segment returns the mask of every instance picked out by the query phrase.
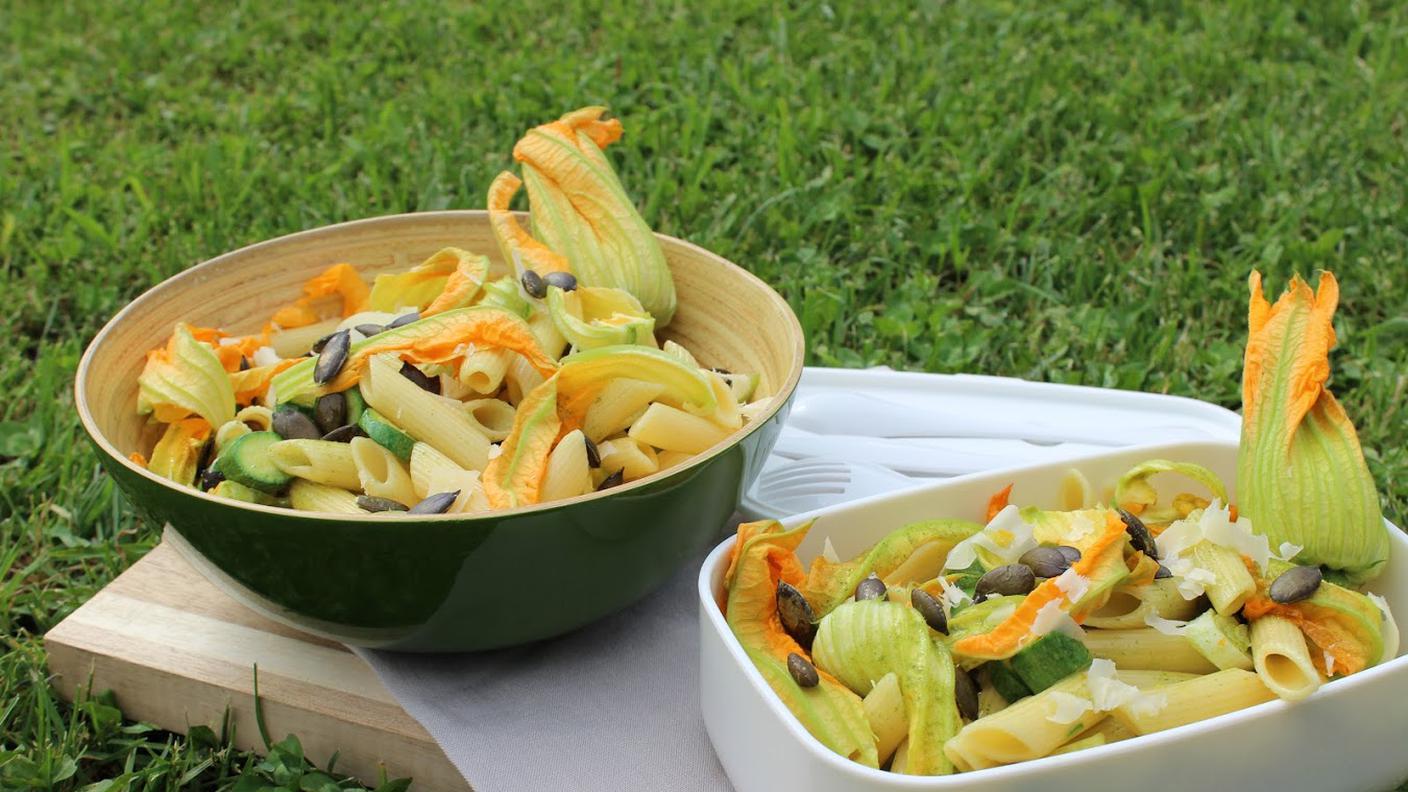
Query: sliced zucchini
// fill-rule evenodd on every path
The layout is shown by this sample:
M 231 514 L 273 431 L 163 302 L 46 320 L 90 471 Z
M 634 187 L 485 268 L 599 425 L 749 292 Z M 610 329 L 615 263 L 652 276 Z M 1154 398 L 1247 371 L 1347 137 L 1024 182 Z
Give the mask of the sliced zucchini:
M 269 453 L 270 447 L 283 439 L 278 433 L 271 431 L 260 431 L 242 435 L 231 442 L 212 465 L 213 469 L 225 476 L 227 480 L 270 495 L 279 493 L 292 481 L 292 477 L 280 469 L 271 459 Z
M 1234 618 L 1209 609 L 1186 625 L 1181 633 L 1199 653 L 1221 670 L 1234 669 L 1252 670 L 1254 665 L 1250 652 L 1250 640 L 1248 627 Z
M 1031 694 L 1030 690 L 1023 681 L 1012 669 L 1006 660 L 989 661 L 985 666 L 992 686 L 1007 702 L 1012 703 Z
M 349 424 L 357 424 L 366 408 L 366 403 L 360 391 L 359 387 L 355 386 L 343 392 L 346 408 L 345 421 Z
M 1091 654 L 1084 644 L 1065 633 L 1057 631 L 1046 634 L 1030 645 L 1016 653 L 1008 661 L 1013 671 L 1033 693 L 1039 693 L 1074 673 L 1084 669 L 1091 663 Z
M 397 427 L 373 408 L 367 407 L 362 411 L 357 424 L 373 441 L 387 449 L 403 461 L 409 462 L 415 441 L 412 437 Z

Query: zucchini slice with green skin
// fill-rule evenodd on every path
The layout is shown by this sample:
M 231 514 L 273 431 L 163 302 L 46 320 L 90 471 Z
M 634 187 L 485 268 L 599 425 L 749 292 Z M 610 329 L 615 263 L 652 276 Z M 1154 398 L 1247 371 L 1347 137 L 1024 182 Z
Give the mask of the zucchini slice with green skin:
M 367 408 L 366 403 L 360 391 L 359 387 L 354 386 L 343 392 L 346 406 L 345 422 L 349 424 L 358 424 L 363 413 Z
M 245 434 L 232 441 L 212 466 L 229 480 L 266 494 L 276 494 L 288 486 L 293 478 L 272 462 L 269 453 L 270 447 L 284 438 L 271 430 Z
M 1006 660 L 994 660 L 985 664 L 992 687 L 1010 704 L 1032 694 L 1026 683 L 1012 669 Z
M 372 408 L 366 407 L 362 411 L 357 423 L 370 439 L 390 451 L 402 461 L 408 462 L 415 442 L 413 438 L 390 422 L 387 418 Z
M 282 499 L 273 496 L 248 487 L 233 480 L 228 479 L 221 482 L 209 492 L 214 495 L 228 499 L 271 506 L 282 505 Z
M 1008 659 L 1011 669 L 1033 693 L 1039 693 L 1074 673 L 1083 670 L 1091 664 L 1092 655 L 1082 642 L 1062 632 L 1050 632 Z

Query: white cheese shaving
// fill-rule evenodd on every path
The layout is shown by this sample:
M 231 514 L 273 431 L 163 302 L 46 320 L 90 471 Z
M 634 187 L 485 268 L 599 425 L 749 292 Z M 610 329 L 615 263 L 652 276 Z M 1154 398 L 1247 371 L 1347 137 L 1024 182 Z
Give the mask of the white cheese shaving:
M 502 448 L 500 444 L 491 444 L 487 451 L 487 459 L 493 459 L 498 458 L 502 453 Z
M 1334 658 L 1330 652 L 1327 650 L 1323 652 L 1323 659 L 1327 676 L 1332 676 L 1334 673 L 1335 662 Z
M 1199 543 L 1205 541 L 1232 549 L 1239 554 L 1250 557 L 1259 569 L 1265 569 L 1271 556 L 1269 540 L 1265 536 L 1255 533 L 1250 520 L 1244 517 L 1231 521 L 1230 509 L 1215 499 L 1212 504 L 1203 510 L 1190 513 L 1185 519 L 1177 521 L 1164 530 L 1156 540 L 1160 556 L 1166 559 L 1173 559 L 1183 554 Z
M 952 570 L 965 570 L 976 561 L 978 547 L 997 557 L 998 565 L 1014 564 L 1026 552 L 1038 546 L 1032 526 L 1021 519 L 1019 508 L 1009 504 L 996 515 L 982 530 L 954 546 L 948 555 L 944 568 Z
M 1097 526 L 1094 520 L 1083 514 L 1078 514 L 1073 516 L 1071 523 L 1063 538 L 1069 544 L 1081 541 L 1097 531 Z
M 1084 631 L 1069 615 L 1063 608 L 1061 600 L 1051 600 L 1042 606 L 1035 615 L 1029 633 L 1034 636 L 1042 636 L 1054 631 L 1060 631 L 1078 640 L 1084 641 Z
M 1146 625 L 1166 635 L 1178 635 L 1188 623 L 1187 621 L 1166 619 L 1158 615 L 1157 612 L 1149 611 L 1145 616 L 1144 621 Z
M 1372 593 L 1366 593 L 1367 597 L 1380 609 L 1382 616 L 1382 631 L 1384 650 L 1379 662 L 1384 662 L 1395 658 L 1398 654 L 1400 639 L 1398 627 L 1390 611 L 1388 603 L 1382 596 Z
M 235 345 L 240 343 L 241 339 L 236 337 L 223 337 L 218 340 L 218 346 L 225 347 Z
M 1055 705 L 1055 711 L 1046 717 L 1048 721 L 1063 725 L 1075 724 L 1085 713 L 1094 709 L 1092 702 L 1084 698 L 1062 691 L 1054 691 L 1049 694 L 1049 698 Z
M 824 538 L 823 547 L 820 556 L 830 563 L 840 563 L 841 560 L 832 543 L 829 536 Z
M 1134 686 L 1122 681 L 1117 677 L 1115 664 L 1110 659 L 1094 659 L 1087 673 L 1087 686 L 1091 694 L 1093 708 L 1100 712 L 1108 712 L 1120 707 L 1125 707 L 1137 714 L 1154 714 L 1166 705 L 1166 696 L 1154 693 L 1146 694 Z
M 1075 568 L 1071 567 L 1054 579 L 1055 585 L 1065 596 L 1068 602 L 1073 604 L 1077 602 L 1088 592 L 1090 583 L 1089 579 L 1081 575 Z
M 1289 562 L 1305 548 L 1290 542 L 1283 542 L 1279 547 L 1277 553 L 1272 556 L 1278 560 Z
M 971 600 L 967 593 L 960 587 L 951 583 L 941 575 L 938 580 L 942 593 L 939 601 L 947 614 L 951 614 L 952 610 L 962 604 Z
M 273 365 L 277 364 L 282 360 L 274 349 L 270 346 L 260 346 L 254 353 L 251 361 L 253 365 L 259 367 Z

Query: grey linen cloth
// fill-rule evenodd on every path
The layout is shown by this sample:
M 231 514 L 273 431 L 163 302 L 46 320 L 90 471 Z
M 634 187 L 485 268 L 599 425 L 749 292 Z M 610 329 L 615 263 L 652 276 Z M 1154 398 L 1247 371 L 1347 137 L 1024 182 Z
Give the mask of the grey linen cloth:
M 659 590 L 624 611 L 562 637 L 524 647 L 472 654 L 427 655 L 357 649 L 406 711 L 424 726 L 477 792 L 514 792 L 518 790 L 669 790 L 681 792 L 732 790 L 706 734 L 699 702 L 699 656 L 697 579 L 702 556 L 687 564 Z

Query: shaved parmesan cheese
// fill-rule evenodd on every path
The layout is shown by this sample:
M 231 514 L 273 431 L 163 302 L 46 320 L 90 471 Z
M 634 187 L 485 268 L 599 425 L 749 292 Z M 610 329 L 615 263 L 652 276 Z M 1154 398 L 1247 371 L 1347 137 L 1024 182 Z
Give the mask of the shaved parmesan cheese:
M 1327 676 L 1332 676 L 1334 672 L 1335 661 L 1333 655 L 1327 650 L 1323 652 L 1323 660 Z
M 1379 662 L 1383 662 L 1393 659 L 1397 656 L 1400 642 L 1400 634 L 1396 623 L 1390 611 L 1388 603 L 1383 597 L 1373 593 L 1366 593 L 1368 598 L 1379 608 L 1382 614 L 1382 631 L 1384 650 Z
M 502 448 L 500 444 L 491 444 L 488 449 L 487 454 L 487 458 L 492 459 L 499 457 L 502 453 Z
M 1203 510 L 1190 513 L 1187 517 L 1172 524 L 1155 540 L 1160 556 L 1166 559 L 1176 558 L 1189 550 L 1201 541 L 1207 541 L 1233 550 L 1239 554 L 1251 558 L 1258 568 L 1264 570 L 1272 556 L 1269 541 L 1265 536 L 1255 533 L 1249 519 L 1240 516 L 1235 522 L 1231 521 L 1230 509 L 1215 499 L 1212 504 Z
M 274 349 L 270 346 L 261 346 L 253 353 L 252 360 L 253 365 L 259 367 L 273 365 L 277 364 L 282 360 Z
M 1151 611 L 1145 614 L 1144 620 L 1145 624 L 1166 635 L 1178 635 L 1187 624 L 1187 621 L 1166 619 L 1159 616 L 1155 611 Z
M 1089 590 L 1089 579 L 1081 575 L 1074 567 L 1070 567 L 1055 579 L 1055 585 L 1065 596 L 1068 602 L 1073 604 L 1079 601 Z
M 1040 637 L 1054 631 L 1059 631 L 1079 640 L 1084 641 L 1084 631 L 1070 616 L 1063 608 L 1061 600 L 1050 600 L 1039 609 L 1034 618 L 1029 633 L 1034 636 Z
M 840 563 L 841 560 L 828 536 L 824 538 L 823 546 L 821 554 L 821 557 L 832 563 Z
M 1115 664 L 1108 659 L 1098 658 L 1093 660 L 1090 668 L 1087 672 L 1087 686 L 1090 692 L 1094 709 L 1101 712 L 1108 712 L 1120 707 L 1126 707 L 1136 714 L 1153 715 L 1166 706 L 1166 697 L 1156 693 L 1144 693 L 1136 687 L 1118 679 Z
M 224 347 L 239 344 L 242 339 L 235 337 L 227 337 L 229 336 L 220 338 L 217 342 L 219 346 Z
M 1192 559 L 1184 557 L 1165 558 L 1164 564 L 1170 571 L 1177 582 L 1177 587 L 1182 597 L 1187 600 L 1196 599 L 1204 594 L 1207 585 L 1216 582 L 1216 575 L 1208 569 L 1197 566 Z
M 976 550 L 981 548 L 997 558 L 999 565 L 1014 564 L 1026 552 L 1038 546 L 1032 526 L 1021 519 L 1019 508 L 1010 504 L 1003 509 L 979 532 L 958 543 L 949 553 L 945 563 L 945 569 L 958 570 L 966 569 L 977 560 Z
M 1139 698 L 1134 701 L 1128 708 L 1132 715 L 1144 717 L 1150 717 L 1159 713 L 1167 706 L 1167 695 L 1157 691 L 1153 691 L 1146 693 L 1141 693 Z
M 1062 691 L 1053 691 L 1049 693 L 1050 700 L 1056 705 L 1053 713 L 1047 716 L 1048 721 L 1063 725 L 1075 724 L 1085 713 L 1094 709 L 1092 702 L 1084 698 Z
M 951 583 L 946 578 L 939 576 L 938 581 L 942 591 L 940 602 L 947 614 L 960 605 L 971 600 L 967 593 L 960 587 Z
M 1277 553 L 1272 556 L 1278 560 L 1290 562 L 1297 554 L 1303 550 L 1303 547 L 1289 542 L 1283 542 L 1279 547 Z
M 1099 529 L 1096 522 L 1088 516 L 1082 514 L 1073 516 L 1063 539 L 1068 543 L 1077 543 L 1089 537 Z

